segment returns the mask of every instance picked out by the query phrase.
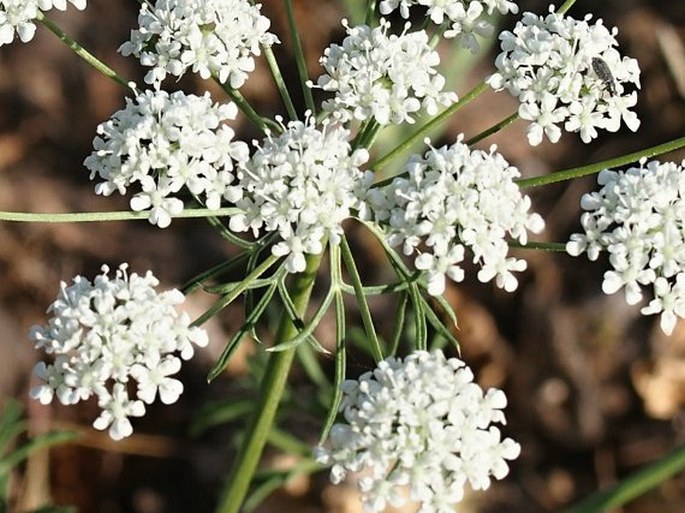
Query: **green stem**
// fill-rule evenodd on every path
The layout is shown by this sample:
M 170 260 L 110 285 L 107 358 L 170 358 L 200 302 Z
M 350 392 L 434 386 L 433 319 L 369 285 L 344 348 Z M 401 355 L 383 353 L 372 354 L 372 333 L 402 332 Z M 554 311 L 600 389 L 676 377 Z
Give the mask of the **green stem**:
M 272 426 L 296 349 L 292 348 L 284 351 L 270 354 L 266 370 L 261 383 L 259 396 L 247 429 L 247 435 L 241 446 L 228 480 L 228 485 L 219 501 L 217 513 L 237 513 L 244 501 Z M 300 317 L 304 317 L 322 255 L 309 255 L 305 271 L 297 275 L 293 287 L 292 297 Z M 276 334 L 276 341 L 289 340 L 297 335 L 297 329 L 288 316 L 283 315 Z
M 298 119 L 297 113 L 294 106 L 277 61 L 271 47 L 264 47 L 263 52 L 270 70 L 285 106 L 289 117 L 293 121 Z
M 357 299 L 362 320 L 366 333 L 369 338 L 369 343 L 371 351 L 376 362 L 383 360 L 384 356 L 378 339 L 369 307 L 363 288 L 358 270 L 351 250 L 346 238 L 343 236 L 341 242 L 341 251 L 342 257 L 348 271 L 350 280 L 352 282 Z
M 216 315 L 220 311 L 231 303 L 244 292 L 249 289 L 250 285 L 271 267 L 280 257 L 271 254 L 253 270 L 240 282 L 235 285 L 230 291 L 226 293 L 207 310 L 191 323 L 194 326 L 200 326 Z
M 519 119 L 519 115 L 517 111 L 508 117 L 465 142 L 469 146 L 470 146 L 484 139 L 506 127 Z M 559 9 L 557 12 L 561 14 L 565 13 L 575 2 L 577 0 L 567 0 Z
M 516 180 L 516 183 L 522 188 L 541 186 L 573 179 L 580 177 L 597 173 L 603 170 L 626 165 L 638 161 L 643 158 L 649 158 L 685 147 L 685 136 L 671 141 L 622 156 L 602 161 L 597 163 L 559 171 L 545 175 L 523 179 Z
M 252 123 L 259 128 L 262 133 L 266 133 L 270 127 L 268 122 L 257 113 L 238 90 L 232 88 L 228 85 L 220 82 L 216 76 L 215 80 L 231 99 Z M 270 128 L 276 129 L 276 131 L 280 132 L 280 127 L 276 124 Z
M 477 135 L 471 138 L 465 142 L 466 146 L 470 146 L 486 138 L 511 124 L 520 118 L 518 112 L 517 112 L 496 124 Z
M 375 15 L 376 4 L 376 0 L 369 0 L 367 7 L 365 18 L 365 24 L 371 27 L 371 23 L 374 19 Z
M 575 505 L 563 511 L 562 513 L 599 513 L 611 509 L 618 508 L 652 489 L 685 469 L 685 445 L 676 449 L 656 462 L 624 479 L 613 487 L 595 494 Z
M 36 19 L 51 31 L 75 53 L 92 67 L 118 84 L 122 86 L 135 95 L 135 91 L 130 82 L 119 75 L 112 69 L 94 56 L 82 46 L 68 35 L 55 23 L 42 12 L 39 10 Z
M 56 223 L 95 222 L 127 220 L 136 220 L 147 219 L 149 216 L 149 211 L 136 212 L 128 211 L 96 212 L 60 213 L 40 213 L 20 212 L 0 211 L 0 221 L 29 222 Z M 233 207 L 231 207 L 214 210 L 204 209 L 187 209 L 176 215 L 171 216 L 175 219 L 178 218 L 200 218 L 224 216 L 231 215 L 240 211 Z
M 566 244 L 558 242 L 539 242 L 529 241 L 525 244 L 521 244 L 514 240 L 510 240 L 512 241 L 508 241 L 508 246 L 514 248 L 543 250 L 547 251 L 564 252 L 566 251 Z
M 424 124 L 413 134 L 387 154 L 369 166 L 375 171 L 377 171 L 383 168 L 391 161 L 407 150 L 428 133 L 439 125 L 444 122 L 453 114 L 469 103 L 489 87 L 486 82 L 482 82 L 459 100 L 439 114 Z
M 577 0 L 566 0 L 558 10 L 557 12 L 563 14 L 567 12 L 573 5 L 576 1 Z
M 290 34 L 293 46 L 299 78 L 302 89 L 306 107 L 311 112 L 313 116 L 316 116 L 316 108 L 312 93 L 311 88 L 307 86 L 308 76 L 303 48 L 294 15 L 292 4 L 292 0 L 285 0 L 285 4 Z

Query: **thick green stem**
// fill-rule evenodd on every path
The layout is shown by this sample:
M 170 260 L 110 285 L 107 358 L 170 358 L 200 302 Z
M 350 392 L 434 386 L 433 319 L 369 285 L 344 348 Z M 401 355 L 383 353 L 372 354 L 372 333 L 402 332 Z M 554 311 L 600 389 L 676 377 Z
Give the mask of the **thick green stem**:
M 292 348 L 279 352 L 271 353 L 260 388 L 259 396 L 249 423 L 246 437 L 242 444 L 228 479 L 228 484 L 218 504 L 217 513 L 238 513 L 244 501 L 272 426 L 296 349 Z M 293 285 L 292 299 L 300 318 L 304 317 L 322 255 L 310 255 L 304 272 L 298 275 Z M 294 338 L 298 332 L 288 315 L 283 315 L 276 334 L 276 343 Z

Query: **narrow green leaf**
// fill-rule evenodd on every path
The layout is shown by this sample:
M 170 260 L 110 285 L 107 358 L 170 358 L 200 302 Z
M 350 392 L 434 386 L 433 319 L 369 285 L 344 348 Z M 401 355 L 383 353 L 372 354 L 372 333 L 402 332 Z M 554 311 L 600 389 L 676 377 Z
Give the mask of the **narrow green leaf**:
M 232 232 L 224 224 L 221 219 L 215 216 L 211 216 L 206 218 L 210 225 L 212 225 L 222 237 L 238 247 L 245 249 L 249 249 L 255 246 L 257 243 L 248 241 L 238 236 Z
M 376 286 L 363 286 L 362 291 L 365 296 L 370 296 L 388 294 L 406 290 L 408 287 L 407 281 L 400 281 Z M 342 291 L 348 294 L 354 294 L 355 290 L 353 286 L 345 283 L 341 283 L 340 287 Z
M 263 471 L 256 474 L 256 478 L 260 478 L 263 481 L 253 491 L 245 502 L 243 509 L 246 513 L 252 511 L 258 506 L 274 491 L 284 485 L 292 479 L 300 475 L 305 475 L 320 471 L 323 468 L 309 457 L 299 462 L 290 469 L 286 470 L 273 470 Z
M 423 311 L 427 320 L 439 335 L 440 335 L 446 339 L 458 349 L 459 347 L 459 343 L 451 331 L 438 317 L 427 300 L 421 295 L 421 300 L 424 307 Z
M 337 293 L 335 299 L 336 325 L 336 344 L 335 367 L 335 376 L 333 388 L 334 393 L 320 437 L 319 442 L 320 445 L 324 443 L 334 423 L 338 413 L 342 397 L 342 393 L 341 386 L 346 376 L 346 358 L 345 335 L 345 316 L 344 303 L 342 294 Z
M 193 421 L 189 429 L 190 436 L 196 437 L 202 434 L 212 427 L 233 421 L 245 416 L 251 412 L 254 407 L 253 402 L 250 398 L 245 400 L 232 400 L 227 403 L 225 402 L 210 404 L 202 408 Z
M 395 321 L 391 338 L 389 354 L 394 355 L 397 353 L 400 341 L 404 331 L 406 316 L 406 310 L 408 303 L 409 296 L 408 293 L 404 292 L 399 295 L 394 317 Z
M 285 431 L 281 430 L 276 427 L 273 427 L 270 432 L 267 440 L 269 444 L 285 453 L 298 455 L 307 458 L 311 457 L 312 447 L 298 438 Z
M 210 279 L 215 279 L 223 275 L 231 272 L 243 264 L 249 255 L 247 252 L 243 252 L 238 255 L 224 262 L 218 264 L 208 270 L 197 275 L 190 279 L 182 286 L 181 291 L 186 295 L 195 290 L 202 287 L 203 282 Z
M 251 283 L 269 269 L 279 258 L 273 255 L 269 255 L 255 270 L 250 273 L 233 289 L 221 298 L 211 307 L 193 322 L 193 326 L 199 326 L 214 316 L 220 311 L 231 303 L 241 294 L 246 290 Z
M 331 287 L 315 313 L 311 320 L 307 322 L 295 337 L 289 340 L 282 342 L 267 349 L 268 352 L 277 352 L 292 348 L 297 346 L 309 338 L 312 334 L 323 318 L 334 296 L 333 288 Z
M 252 490 L 246 499 L 241 510 L 247 513 L 254 511 L 269 495 L 284 485 L 287 479 L 287 475 L 285 472 L 281 471 L 261 483 Z
M 300 345 L 297 349 L 296 355 L 300 364 L 309 378 L 317 387 L 319 390 L 331 388 L 331 384 L 322 368 L 320 363 L 313 351 L 311 346 L 307 345 Z
M 51 432 L 39 435 L 31 439 L 25 444 L 16 449 L 11 453 L 0 460 L 0 477 L 5 474 L 16 465 L 27 458 L 31 454 L 41 449 L 62 443 L 72 441 L 78 438 L 79 434 L 75 432 L 63 431 Z
M 441 294 L 440 296 L 431 296 L 431 298 L 437 302 L 441 307 L 443 311 L 449 318 L 455 328 L 458 328 L 458 319 L 454 310 L 451 305 Z
M 685 445 L 677 448 L 665 456 L 643 469 L 622 480 L 614 486 L 590 496 L 572 507 L 566 509 L 561 513 L 598 513 L 621 507 L 631 501 L 685 470 Z
M 26 429 L 26 422 L 22 420 L 22 406 L 20 402 L 10 397 L 6 403 L 0 421 L 0 459 L 2 459 L 4 453 L 13 439 L 20 434 Z
M 341 239 L 341 254 L 355 291 L 362 320 L 368 339 L 369 346 L 376 362 L 382 361 L 384 357 L 372 318 L 366 297 L 363 293 L 363 286 L 349 245 L 344 234 Z
M 415 336 L 415 344 L 417 350 L 427 350 L 427 334 L 426 315 L 422 296 L 416 283 L 412 283 L 409 288 L 409 292 L 413 308 L 413 312 Z

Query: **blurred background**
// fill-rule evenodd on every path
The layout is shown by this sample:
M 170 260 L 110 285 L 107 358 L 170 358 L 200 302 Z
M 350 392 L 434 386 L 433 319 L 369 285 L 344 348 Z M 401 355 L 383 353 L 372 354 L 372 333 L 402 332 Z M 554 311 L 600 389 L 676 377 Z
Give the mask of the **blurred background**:
M 524 253 L 530 265 L 513 295 L 477 282 L 474 274 L 445 293 L 459 316 L 462 357 L 474 368 L 481 385 L 504 388 L 509 398 L 507 434 L 520 442 L 524 450 L 507 479 L 485 492 L 469 495 L 459 512 L 539 513 L 557 511 L 666 453 L 685 440 L 685 322 L 668 338 L 658 329 L 658 318 L 640 316 L 639 306 L 627 307 L 622 295 L 604 296 L 600 285 L 606 262 L 531 251 Z M 55 504 L 75 506 L 78 512 L 122 513 L 211 512 L 234 453 L 234 436 L 242 421 L 210 424 L 204 412 L 249 398 L 250 369 L 258 368 L 262 359 L 248 340 L 224 374 L 209 386 L 204 377 L 229 337 L 241 323 L 241 305 L 226 310 L 209 326 L 211 346 L 185 365 L 182 376 L 187 391 L 173 406 L 153 405 L 145 417 L 134 422 L 135 435 L 118 444 L 90 427 L 98 407 L 90 403 L 77 407 L 43 406 L 27 400 L 31 371 L 39 357 L 26 337 L 31 325 L 48 321 L 44 310 L 55 299 L 60 283 L 80 273 L 91 279 L 105 262 L 112 268 L 125 261 L 139 274 L 151 269 L 169 289 L 235 253 L 203 220 L 176 220 L 163 231 L 143 221 L 69 224 L 27 224 L 0 222 L 0 410 L 10 397 L 23 401 L 31 434 L 62 427 L 83 432 L 76 442 L 38 453 L 13 474 L 10 489 L 15 511 L 38 507 L 51 497 Z M 89 154 L 96 126 L 125 104 L 122 89 L 90 68 L 41 25 L 33 42 L 0 47 L 0 211 L 57 212 L 127 210 L 128 198 L 96 196 L 82 161 Z M 529 147 L 521 121 L 479 144 L 486 149 L 492 142 L 526 177 L 603 160 L 685 135 L 685 3 L 666 0 L 578 0 L 571 12 L 577 19 L 589 12 L 618 28 L 622 54 L 639 59 L 643 84 L 637 111 L 643 124 L 637 133 L 603 134 L 589 146 L 567 133 L 559 143 Z M 144 72 L 134 58 L 123 58 L 115 52 L 136 25 L 138 2 L 122 0 L 92 1 L 84 12 L 50 13 L 63 29 L 117 71 L 141 84 Z M 291 480 L 258 507 L 257 512 L 350 513 L 362 511 L 352 487 L 330 487 L 325 473 Z M 595 189 L 595 177 L 529 191 L 548 228 L 537 240 L 564 241 L 579 228 L 579 200 L 583 193 Z M 295 1 L 311 78 L 320 75 L 318 58 L 330 41 L 340 42 L 344 1 Z M 451 142 L 460 131 L 471 137 L 514 112 L 518 104 L 506 93 L 487 92 L 458 114 L 439 141 Z M 320 393 L 301 369 L 295 367 L 280 424 L 307 444 L 315 444 L 323 420 L 313 415 L 288 415 Z M 451 45 L 439 47 L 456 89 L 462 95 L 490 74 L 497 47 L 486 48 L 476 60 Z M 685 477 L 680 476 L 624 508 L 629 513 L 682 513 L 685 509 Z M 242 91 L 260 113 L 271 116 L 284 110 L 263 61 Z M 274 48 L 287 79 L 296 74 L 281 0 L 263 0 L 263 9 L 283 44 Z M 364 279 L 372 283 L 388 275 L 381 250 L 368 236 L 351 226 L 355 251 L 364 259 Z M 189 75 L 169 88 L 211 92 L 218 102 L 226 97 L 216 86 Z M 391 333 L 393 302 L 381 300 L 372 305 L 382 334 Z M 263 463 L 270 468 L 289 468 L 294 460 L 269 449 Z M 195 294 L 186 301 L 193 316 L 211 305 L 211 295 Z M 369 370 L 371 362 L 362 352 L 350 358 L 350 376 Z M 521 0 L 521 11 L 547 12 L 547 1 Z M 244 141 L 258 136 L 243 119 L 234 125 Z M 332 340 L 330 321 L 320 327 L 319 339 Z M 664 158 L 680 162 L 685 156 L 682 150 Z M 500 25 L 511 28 L 517 18 L 509 15 Z

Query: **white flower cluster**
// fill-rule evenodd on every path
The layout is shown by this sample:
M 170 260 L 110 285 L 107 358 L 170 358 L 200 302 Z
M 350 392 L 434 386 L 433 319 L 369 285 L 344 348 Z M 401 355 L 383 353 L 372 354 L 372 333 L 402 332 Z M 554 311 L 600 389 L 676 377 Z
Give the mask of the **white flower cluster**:
M 507 422 L 502 410 L 508 402 L 502 390 L 490 389 L 485 393 L 473 380 L 473 373 L 460 359 L 448 359 L 439 351 L 431 352 L 417 351 L 402 359 L 392 357 L 380 362 L 375 370 L 342 384 L 343 398 L 340 410 L 344 412 L 345 423 L 333 425 L 330 435 L 331 449 L 317 448 L 317 459 L 321 464 L 332 465 L 331 480 L 336 485 L 350 473 L 362 472 L 358 484 L 367 513 L 381 512 L 388 504 L 399 508 L 406 503 L 404 487 L 408 486 L 410 500 L 420 503 L 419 513 L 454 513 L 453 504 L 461 501 L 467 481 L 473 489 L 488 489 L 492 477 L 502 480 L 509 472 L 507 461 L 519 457 L 521 447 L 509 437 L 502 440 L 500 430 L 491 424 Z
M 528 139 L 531 145 L 539 145 L 544 135 L 552 142 L 557 142 L 561 135 L 561 124 L 566 132 L 580 132 L 581 139 L 586 143 L 597 137 L 597 128 L 616 133 L 622 120 L 629 129 L 636 131 L 640 124 L 636 114 L 630 110 L 637 102 L 637 91 L 627 92 L 625 86 L 630 85 L 629 89 L 640 88 L 640 71 L 637 60 L 619 55 L 616 38 L 617 29 L 608 30 L 601 19 L 590 25 L 591 14 L 580 21 L 554 12 L 552 7 L 545 18 L 529 12 L 525 13 L 512 32 L 504 31 L 500 35 L 502 53 L 498 55 L 495 64 L 498 71 L 487 80 L 495 90 L 506 89 L 520 100 L 519 114 L 521 118 L 532 122 L 528 128 Z
M 164 404 L 175 403 L 183 390 L 183 384 L 170 376 L 180 371 L 181 359 L 187 360 L 194 355 L 193 344 L 204 347 L 208 342 L 205 330 L 190 326 L 189 316 L 174 309 L 186 299 L 176 288 L 159 294 L 153 289 L 160 282 L 149 272 L 144 276 L 127 273 L 127 265 L 122 263 L 112 280 L 108 275 L 109 270 L 106 265 L 92 283 L 82 276 L 77 276 L 70 287 L 62 281 L 60 295 L 47 311 L 53 315 L 46 326 L 33 326 L 30 335 L 35 347 L 54 357 L 53 363 L 39 362 L 33 372 L 44 382 L 31 390 L 31 396 L 44 404 L 50 403 L 55 395 L 62 404 L 71 405 L 96 395 L 102 412 L 92 425 L 99 430 L 108 429 L 112 439 L 118 440 L 133 434 L 129 418 L 145 415 L 145 403 L 152 404 L 157 394 Z M 129 396 L 131 378 L 138 384 L 134 399 Z
M 397 177 L 385 189 L 371 189 L 370 202 L 377 221 L 388 227 L 387 239 L 391 246 L 403 246 L 404 255 L 416 255 L 414 266 L 428 273 L 428 292 L 433 295 L 443 294 L 445 287 L 445 275 L 457 282 L 464 280 L 464 271 L 459 264 L 464 258 L 465 246 L 469 247 L 473 255 L 473 262 L 481 266 L 477 279 L 485 283 L 495 278 L 497 286 L 508 291 L 514 291 L 519 283 L 511 272 L 526 269 L 526 261 L 508 257 L 507 235 L 525 245 L 527 238 L 527 230 L 538 234 L 545 226 L 539 214 L 528 214 L 531 203 L 529 196 L 522 196 L 519 188 L 513 180 L 519 176 L 519 172 L 491 147 L 490 151 L 472 150 L 462 142 L 463 136 L 459 136 L 457 142 L 449 147 L 431 148 L 425 154 L 412 156 L 406 166 L 406 176 Z
M 255 67 L 254 57 L 261 54 L 260 45 L 270 46 L 279 42 L 276 36 L 268 32 L 270 25 L 269 19 L 261 15 L 261 5 L 253 5 L 249 0 L 157 0 L 152 6 L 150 2 L 142 2 L 138 19 L 139 29 L 131 31 L 130 39 L 118 49 L 124 56 L 133 55 L 140 59 L 141 64 L 152 67 L 143 80 L 149 84 L 158 84 L 169 74 L 180 78 L 189 68 L 205 79 L 214 76 L 222 83 L 228 82 L 232 88 L 240 88 Z
M 627 304 L 638 304 L 642 299 L 642 286 L 653 284 L 654 299 L 640 311 L 645 315 L 661 313 L 660 324 L 665 334 L 671 334 L 679 317 L 685 317 L 685 160 L 680 164 L 642 160 L 639 166 L 623 171 L 604 170 L 598 176 L 598 182 L 602 187 L 599 191 L 583 195 L 580 206 L 586 211 L 580 218 L 585 234 L 572 234 L 566 248 L 573 257 L 585 252 L 590 260 L 596 260 L 602 250 L 608 251 L 611 270 L 605 271 L 602 289 L 607 294 L 612 294 L 624 287 Z
M 382 0 L 379 5 L 380 14 L 386 15 L 399 8 L 401 16 L 405 19 L 409 17 L 409 7 L 417 5 L 427 8 L 427 15 L 434 24 L 441 25 L 446 22 L 448 27 L 443 35 L 447 38 L 459 38 L 463 47 L 474 53 L 480 49 L 477 37 L 488 38 L 493 34 L 494 29 L 490 17 L 496 9 L 502 14 L 518 13 L 518 7 L 515 2 L 508 0 Z
M 67 0 L 5 0 L 0 0 L 0 46 L 12 43 L 16 33 L 21 41 L 25 43 L 33 39 L 36 29 L 34 21 L 38 15 L 39 11 L 45 12 L 54 8 L 63 11 L 67 9 Z M 80 10 L 86 9 L 87 0 L 68 0 L 75 7 Z
M 115 191 L 125 195 L 128 186 L 135 184 L 141 189 L 129 202 L 134 211 L 150 210 L 149 222 L 163 228 L 170 224 L 172 216 L 181 212 L 185 203 L 174 195 L 185 188 L 212 209 L 218 209 L 223 198 L 233 202 L 241 196 L 240 188 L 231 185 L 236 178 L 237 171 L 249 158 L 249 148 L 244 142 L 233 141 L 234 131 L 223 121 L 235 119 L 238 110 L 234 103 L 213 104 L 208 93 L 201 97 L 186 94 L 181 91 L 170 94 L 161 90 L 148 90 L 138 94 L 134 99 L 127 99 L 126 107 L 113 115 L 111 119 L 99 125 L 93 142 L 94 150 L 83 162 L 90 171 L 91 180 L 97 176 L 104 180 L 95 186 L 96 194 L 110 195 Z
M 407 32 L 397 35 L 387 33 L 390 25 L 387 21 L 381 20 L 380 26 L 374 28 L 364 25 L 351 27 L 343 20 L 348 36 L 342 41 L 342 46 L 335 44 L 326 49 L 320 62 L 327 72 L 318 78 L 316 85 L 326 91 L 332 91 L 336 95 L 331 99 L 323 102 L 322 108 L 344 122 L 351 120 L 363 121 L 372 117 L 381 125 L 415 121 L 412 115 L 423 108 L 431 115 L 437 114 L 439 106 L 446 106 L 458 100 L 454 92 L 442 92 L 445 82 L 445 78 L 434 69 L 440 62 L 439 55 L 428 45 L 428 36 L 425 31 Z
M 229 222 L 231 230 L 239 232 L 251 230 L 256 236 L 260 229 L 278 232 L 282 240 L 272 247 L 272 253 L 278 256 L 286 256 L 286 268 L 291 272 L 302 272 L 305 267 L 305 254 L 321 254 L 327 238 L 331 244 L 339 243 L 342 232 L 341 223 L 352 215 L 352 211 L 362 209 L 361 199 L 374 177 L 370 172 L 363 172 L 358 168 L 368 160 L 368 152 L 364 149 L 352 150 L 349 141 L 350 132 L 339 125 L 330 125 L 325 120 L 321 130 L 316 128 L 314 119 L 307 114 L 306 122 L 291 121 L 279 136 L 268 135 L 257 148 L 241 180 L 244 196 L 235 205 L 244 212 L 232 216 Z

